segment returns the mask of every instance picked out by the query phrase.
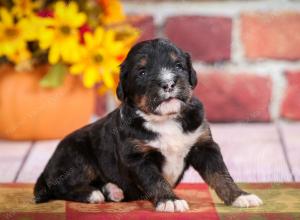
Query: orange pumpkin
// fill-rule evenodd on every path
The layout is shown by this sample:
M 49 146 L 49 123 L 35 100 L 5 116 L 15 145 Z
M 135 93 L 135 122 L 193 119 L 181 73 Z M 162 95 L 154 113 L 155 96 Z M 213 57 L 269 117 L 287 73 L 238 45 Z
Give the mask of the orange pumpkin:
M 40 80 L 48 70 L 48 66 L 40 66 L 29 72 L 16 72 L 12 66 L 4 65 L 0 65 L 0 138 L 15 140 L 31 140 L 52 139 L 61 138 L 76 129 L 88 123 L 94 110 L 95 98 L 93 89 L 87 89 L 83 87 L 81 82 L 78 77 L 67 74 L 63 85 L 54 89 L 48 89 L 42 88 L 39 84 Z

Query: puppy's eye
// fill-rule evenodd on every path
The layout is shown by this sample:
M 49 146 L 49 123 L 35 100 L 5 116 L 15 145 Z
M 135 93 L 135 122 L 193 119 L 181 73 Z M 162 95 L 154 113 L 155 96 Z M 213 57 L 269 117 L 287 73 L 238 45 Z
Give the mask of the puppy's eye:
M 142 76 L 146 75 L 146 73 L 145 69 L 141 68 L 143 69 L 139 69 L 138 71 L 138 75 Z
M 176 62 L 175 67 L 175 68 L 179 70 L 183 70 L 184 69 L 183 65 L 179 62 Z

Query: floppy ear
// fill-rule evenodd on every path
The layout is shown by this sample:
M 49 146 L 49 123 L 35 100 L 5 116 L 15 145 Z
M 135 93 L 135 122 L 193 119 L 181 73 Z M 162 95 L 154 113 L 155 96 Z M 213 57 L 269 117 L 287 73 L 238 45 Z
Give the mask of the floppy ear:
M 196 72 L 193 67 L 192 64 L 191 58 L 189 54 L 187 53 L 185 53 L 186 57 L 186 60 L 189 73 L 189 81 L 193 89 L 196 87 L 197 83 L 197 76 Z
M 123 102 L 124 101 L 126 97 L 125 96 L 124 87 L 123 89 L 125 82 L 126 69 L 125 60 L 120 66 L 120 76 L 119 81 L 116 92 L 117 94 L 118 99 Z
M 117 87 L 116 93 L 118 98 L 120 101 L 124 101 L 124 94 L 123 89 L 121 83 L 121 78 Z

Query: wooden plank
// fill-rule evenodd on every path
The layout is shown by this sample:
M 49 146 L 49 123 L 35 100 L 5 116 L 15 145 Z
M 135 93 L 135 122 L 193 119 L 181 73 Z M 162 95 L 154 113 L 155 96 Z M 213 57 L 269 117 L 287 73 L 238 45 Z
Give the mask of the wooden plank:
M 212 124 L 212 132 L 215 139 L 220 145 L 226 163 L 232 175 L 236 181 L 243 182 L 258 182 L 291 181 L 292 177 L 284 157 L 283 152 L 275 126 L 272 124 Z M 47 141 L 43 142 L 37 142 L 34 146 L 30 155 L 22 170 L 18 179 L 19 182 L 34 182 L 44 167 L 55 148 L 58 142 L 59 141 Z M 185 174 L 182 182 L 202 182 L 201 178 L 195 170 L 189 169 L 187 173 Z
M 212 125 L 212 133 L 215 140 L 220 145 L 223 156 L 230 172 L 236 181 L 241 182 L 273 182 L 292 181 L 292 177 L 285 159 L 279 136 L 275 125 L 271 124 L 255 123 L 257 124 L 247 123 L 243 124 L 216 124 Z
M 25 156 L 29 150 L 31 146 L 31 142 L 22 142 L 8 141 L 0 140 L 0 182 L 13 182 L 19 169 L 20 169 Z
M 292 181 L 292 177 L 284 157 L 283 151 L 276 128 L 274 124 L 259 124 L 212 124 L 211 126 L 214 139 L 220 146 L 226 164 L 231 174 L 236 181 L 241 182 L 271 182 Z M 200 175 L 191 167 L 185 174 L 182 182 L 203 182 L 202 178 L 198 176 Z M 300 125 L 297 131 L 293 126 L 295 140 L 292 142 L 299 145 L 291 145 L 295 148 L 298 146 L 298 154 L 293 154 L 294 166 L 300 176 L 300 160 L 295 161 L 300 152 L 299 140 L 296 140 L 296 133 L 300 134 Z
M 300 123 L 298 122 L 283 122 L 281 123 L 280 124 L 281 130 L 286 149 L 287 156 L 291 167 L 291 169 L 296 181 L 300 181 Z
M 46 164 L 56 148 L 57 145 L 59 141 L 57 140 L 52 140 L 50 141 L 43 141 L 35 142 L 30 154 L 23 167 L 17 180 L 17 182 L 32 183 L 34 183 L 44 168 Z

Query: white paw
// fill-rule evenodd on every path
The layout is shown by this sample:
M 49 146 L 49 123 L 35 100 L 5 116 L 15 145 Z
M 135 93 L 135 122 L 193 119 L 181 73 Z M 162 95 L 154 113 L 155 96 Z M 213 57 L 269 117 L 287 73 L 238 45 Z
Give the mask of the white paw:
M 107 183 L 102 189 L 103 192 L 107 193 L 108 200 L 109 198 L 111 201 L 118 202 L 124 199 L 124 195 L 122 189 L 121 189 L 116 185 L 112 183 Z
M 246 208 L 250 207 L 254 207 L 259 206 L 263 204 L 262 200 L 257 196 L 253 194 L 248 194 L 250 195 L 242 195 L 236 198 L 234 202 L 233 201 L 232 206 L 237 207 L 243 208 L 246 207 Z
M 92 203 L 99 203 L 104 202 L 105 199 L 104 196 L 101 191 L 97 190 L 94 190 L 90 195 L 88 199 L 89 202 Z
M 174 212 L 178 211 L 179 212 L 183 212 L 189 210 L 189 206 L 187 202 L 184 200 L 166 200 L 168 201 L 158 203 L 158 205 L 156 207 L 156 211 L 165 212 Z

